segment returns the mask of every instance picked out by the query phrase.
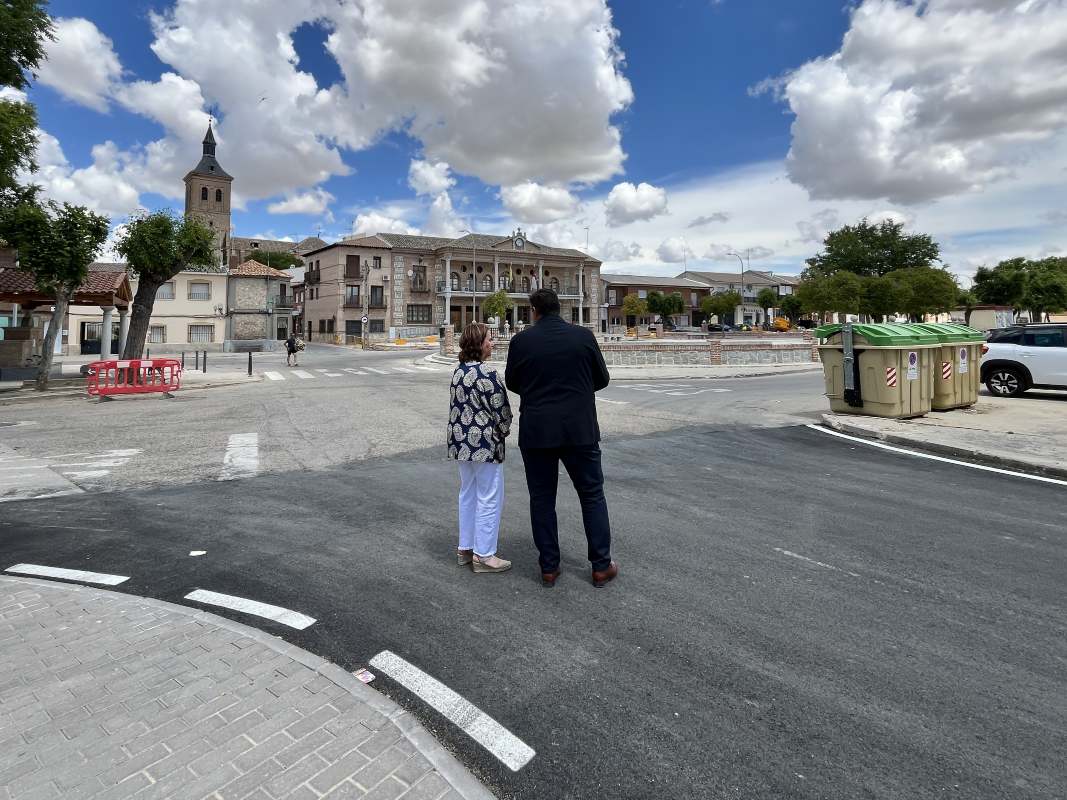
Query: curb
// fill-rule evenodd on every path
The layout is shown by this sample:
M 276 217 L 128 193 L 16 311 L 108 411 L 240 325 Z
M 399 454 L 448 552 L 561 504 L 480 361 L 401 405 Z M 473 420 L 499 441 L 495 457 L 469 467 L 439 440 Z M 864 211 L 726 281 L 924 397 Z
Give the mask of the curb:
M 979 464 L 1057 479 L 1067 479 L 1067 469 L 1046 466 L 986 452 L 914 439 L 906 436 L 878 431 L 872 431 L 864 427 L 843 421 L 835 414 L 822 414 L 822 425 L 830 429 L 860 438 L 910 448 L 935 455 L 970 461 Z
M 416 749 L 452 786 L 466 800 L 495 800 L 494 796 L 407 711 L 335 664 L 263 631 L 207 612 L 156 599 L 75 584 L 6 575 L 0 575 L 0 581 L 33 585 L 51 588 L 62 587 L 73 592 L 87 592 L 121 597 L 169 612 L 182 614 L 251 639 L 283 656 L 304 665 L 387 717 Z
M 48 400 L 79 399 L 91 399 L 84 388 L 74 389 L 62 388 L 39 393 L 31 388 L 22 387 L 22 389 L 0 391 L 0 407 Z M 201 384 L 183 385 L 179 391 L 208 389 L 258 383 L 263 382 L 263 375 L 255 375 L 250 379 L 245 376 L 238 380 L 224 380 L 217 382 L 206 382 Z

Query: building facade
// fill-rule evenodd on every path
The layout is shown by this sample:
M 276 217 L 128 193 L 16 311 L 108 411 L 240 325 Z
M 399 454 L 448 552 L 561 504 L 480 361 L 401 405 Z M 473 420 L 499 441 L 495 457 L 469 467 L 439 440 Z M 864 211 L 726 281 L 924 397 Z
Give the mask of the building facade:
M 694 271 L 690 270 L 683 273 L 677 277 L 695 281 L 707 287 L 712 294 L 736 292 L 742 296 L 742 303 L 737 306 L 731 318 L 717 321 L 725 324 L 736 325 L 744 324 L 755 325 L 762 325 L 772 320 L 777 314 L 777 307 L 772 307 L 765 312 L 757 303 L 757 298 L 760 291 L 769 287 L 779 298 L 793 294 L 799 281 L 799 277 L 778 275 L 769 272 L 749 270 L 729 273 Z
M 633 294 L 642 299 L 647 299 L 649 292 L 655 291 L 664 294 L 678 293 L 682 298 L 685 310 L 680 314 L 674 315 L 671 320 L 675 327 L 698 327 L 705 317 L 701 307 L 702 300 L 711 292 L 706 284 L 683 277 L 644 276 L 600 273 L 600 281 L 602 286 L 603 310 L 600 328 L 602 332 L 617 332 L 624 328 L 646 326 L 652 323 L 655 315 L 649 313 L 639 317 L 625 314 L 622 308 L 625 296 Z
M 480 306 L 487 296 L 503 289 L 514 304 L 504 320 L 512 327 L 531 322 L 528 294 L 540 287 L 551 288 L 559 294 L 563 318 L 585 325 L 598 326 L 601 294 L 599 277 L 600 262 L 578 250 L 550 247 L 528 240 L 520 229 L 505 237 L 472 233 L 457 239 L 384 233 L 349 239 L 308 252 L 305 259 L 303 318 L 307 338 L 335 341 L 362 336 L 362 316 L 368 317 L 368 335 L 408 337 L 435 334 L 441 325 L 450 324 L 456 331 L 475 319 L 485 321 Z
M 287 339 L 292 329 L 293 297 L 289 286 L 291 278 L 289 274 L 250 260 L 227 271 L 227 301 L 225 347 L 226 351 L 274 350 L 277 342 Z

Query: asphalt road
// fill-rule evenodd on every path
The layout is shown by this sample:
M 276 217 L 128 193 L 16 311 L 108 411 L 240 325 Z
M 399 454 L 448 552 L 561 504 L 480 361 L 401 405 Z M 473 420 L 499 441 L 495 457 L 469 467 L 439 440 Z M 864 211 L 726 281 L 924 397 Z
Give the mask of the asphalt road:
M 453 564 L 456 477 L 436 446 L 440 397 L 432 374 L 408 377 L 414 388 L 387 401 L 401 434 L 390 448 L 375 431 L 361 433 L 383 452 L 310 469 L 271 468 L 249 479 L 223 483 L 212 478 L 0 505 L 3 559 L 131 575 L 120 590 L 178 602 L 194 587 L 226 592 L 291 608 L 318 619 L 303 631 L 254 622 L 351 670 L 385 649 L 398 653 L 487 712 L 538 752 L 525 768 L 513 774 L 414 696 L 381 675 L 373 684 L 419 714 L 431 730 L 502 797 L 707 798 L 1055 798 L 1067 783 L 1067 691 L 1063 593 L 1067 512 L 1062 488 L 893 454 L 825 436 L 799 424 L 822 407 L 813 376 L 700 382 L 729 392 L 644 391 L 613 384 L 601 405 L 607 486 L 621 579 L 602 591 L 590 587 L 577 505 L 570 491 L 560 491 L 565 572 L 556 590 L 540 588 L 524 500 L 521 460 L 513 450 L 506 467 L 508 498 L 500 549 L 517 567 L 506 575 L 475 575 Z M 366 409 L 384 398 L 369 391 L 304 388 L 274 404 L 259 384 L 211 396 L 241 398 L 254 388 L 257 402 L 218 410 L 219 420 L 252 424 L 280 413 L 290 426 L 346 400 Z M 345 418 L 360 430 L 381 424 L 375 410 Z M 309 428 L 320 445 L 330 437 L 328 428 Z M 433 432 L 432 447 L 418 447 L 423 429 Z

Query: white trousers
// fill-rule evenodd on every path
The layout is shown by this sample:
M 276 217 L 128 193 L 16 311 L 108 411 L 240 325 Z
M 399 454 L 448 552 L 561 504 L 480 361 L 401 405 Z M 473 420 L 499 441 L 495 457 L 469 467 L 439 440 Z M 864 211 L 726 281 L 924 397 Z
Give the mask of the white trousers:
M 458 503 L 459 533 L 459 549 L 473 550 L 476 555 L 484 558 L 494 555 L 497 549 L 498 535 L 504 500 L 503 463 L 477 463 L 459 460 L 460 484 Z

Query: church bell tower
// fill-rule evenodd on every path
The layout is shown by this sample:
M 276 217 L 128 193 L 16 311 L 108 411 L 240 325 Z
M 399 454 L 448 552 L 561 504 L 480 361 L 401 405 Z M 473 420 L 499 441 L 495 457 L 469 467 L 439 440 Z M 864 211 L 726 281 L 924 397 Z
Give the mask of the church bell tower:
M 216 143 L 210 123 L 203 141 L 203 153 L 200 162 L 185 177 L 185 215 L 198 215 L 215 233 L 215 251 L 222 266 L 227 266 L 231 223 L 231 187 L 233 178 L 222 169 L 215 156 Z

